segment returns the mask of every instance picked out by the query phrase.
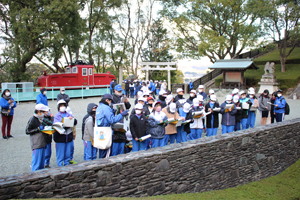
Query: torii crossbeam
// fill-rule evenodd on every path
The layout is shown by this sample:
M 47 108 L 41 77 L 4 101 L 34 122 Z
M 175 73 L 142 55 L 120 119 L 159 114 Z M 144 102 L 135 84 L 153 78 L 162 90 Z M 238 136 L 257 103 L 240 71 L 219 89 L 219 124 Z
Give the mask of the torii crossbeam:
M 170 71 L 172 70 L 176 70 L 176 68 L 169 67 L 175 65 L 175 67 L 177 63 L 175 62 L 140 62 L 139 65 L 143 66 L 147 66 L 140 69 L 142 70 L 146 70 L 146 81 L 150 80 L 149 79 L 149 70 L 159 70 L 159 71 L 163 70 L 167 70 L 168 72 L 168 90 L 171 90 L 171 84 Z M 161 67 L 159 66 L 168 66 L 166 67 Z M 157 66 L 155 67 L 149 67 L 151 66 Z

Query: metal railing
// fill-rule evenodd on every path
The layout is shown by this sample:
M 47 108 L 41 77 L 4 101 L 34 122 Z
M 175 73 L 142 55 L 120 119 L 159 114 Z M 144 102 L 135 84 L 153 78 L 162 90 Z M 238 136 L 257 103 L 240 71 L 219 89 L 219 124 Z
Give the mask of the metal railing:
M 110 85 L 95 85 L 91 86 L 61 86 L 66 88 L 66 94 L 68 94 L 70 98 L 76 98 L 81 97 L 82 99 L 85 97 L 101 96 L 107 93 L 111 94 L 110 93 Z M 28 89 L 32 89 L 32 91 L 30 92 L 23 92 L 24 88 L 15 88 L 15 92 L 11 92 L 11 95 L 14 100 L 19 103 L 21 101 L 32 101 L 36 100 L 37 95 L 40 94 L 40 88 L 42 87 L 35 87 L 33 88 L 25 88 Z M 60 88 L 62 87 L 46 87 L 47 91 L 47 99 L 52 99 L 52 100 L 56 99 L 58 94 L 60 93 Z M 1 88 L 1 94 L 5 88 Z
M 193 82 L 194 90 L 196 87 L 197 89 L 199 85 L 203 85 L 213 79 L 221 74 L 222 74 L 222 70 L 220 69 L 214 69 L 214 70 L 203 76 Z

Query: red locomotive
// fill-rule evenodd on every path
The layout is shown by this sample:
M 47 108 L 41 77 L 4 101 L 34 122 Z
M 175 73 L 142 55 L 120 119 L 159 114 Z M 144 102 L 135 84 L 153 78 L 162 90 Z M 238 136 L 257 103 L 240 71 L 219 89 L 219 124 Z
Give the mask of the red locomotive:
M 37 85 L 40 87 L 50 87 L 73 86 L 88 86 L 92 88 L 100 87 L 98 86 L 100 85 L 109 85 L 111 81 L 111 80 L 115 79 L 115 76 L 110 74 L 110 72 L 106 73 L 96 74 L 95 75 L 93 70 L 94 66 L 89 64 L 87 64 L 81 61 L 77 61 L 66 67 L 65 72 L 66 73 L 52 74 L 48 74 L 44 73 L 43 76 L 39 76 L 38 78 Z

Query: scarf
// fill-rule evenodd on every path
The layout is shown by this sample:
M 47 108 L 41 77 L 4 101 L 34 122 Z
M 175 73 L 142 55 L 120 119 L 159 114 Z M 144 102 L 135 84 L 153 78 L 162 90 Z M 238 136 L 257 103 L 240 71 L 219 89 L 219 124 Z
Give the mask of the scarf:
M 11 101 L 11 95 L 7 97 L 4 93 L 2 96 L 5 100 L 9 101 L 10 99 Z

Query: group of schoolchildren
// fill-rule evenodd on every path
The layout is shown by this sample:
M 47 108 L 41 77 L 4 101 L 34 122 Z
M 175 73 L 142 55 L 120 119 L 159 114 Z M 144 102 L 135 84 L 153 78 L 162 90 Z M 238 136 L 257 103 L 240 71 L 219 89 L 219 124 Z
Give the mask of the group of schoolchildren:
M 51 112 L 48 106 L 47 95 L 47 91 L 44 87 L 39 91 L 41 92 L 37 97 L 36 104 L 33 116 L 29 120 L 26 127 L 26 134 L 30 135 L 30 141 L 32 152 L 31 171 L 34 171 L 45 168 L 50 168 L 50 160 L 52 152 L 51 145 L 53 139 L 55 143 L 57 166 L 65 166 L 71 164 L 77 164 L 73 161 L 74 147 L 74 142 L 76 131 L 77 120 L 74 119 L 73 127 L 63 127 L 65 133 L 61 134 L 57 131 L 53 131 L 51 126 L 55 123 L 62 123 L 65 118 L 73 119 L 72 111 L 68 105 L 70 100 L 69 96 L 65 92 L 65 88 L 61 88 L 59 93 L 57 97 L 57 114 L 54 116 Z M 45 133 L 53 132 L 53 138 L 51 134 Z
M 274 123 L 274 117 L 278 123 L 284 120 L 286 102 L 282 95 L 281 89 L 271 95 L 272 97 L 269 96 L 269 91 L 265 90 L 259 97 L 256 97 L 254 88 L 250 88 L 246 91 L 234 89 L 231 95 L 227 95 L 225 101 L 220 105 L 213 90 L 209 90 L 209 94 L 204 93 L 204 86 L 200 85 L 197 91 L 192 89 L 189 93 L 190 95 L 188 99 L 183 98 L 183 90 L 180 88 L 177 89 L 177 96 L 173 97 L 170 93 L 166 92 L 161 93 L 156 102 L 151 95 L 146 92 L 139 94 L 135 107 L 132 113 L 130 124 L 130 131 L 133 137 L 133 146 L 132 151 L 145 150 L 150 147 L 154 147 L 163 146 L 177 142 L 178 143 L 201 138 L 203 131 L 207 131 L 207 137 L 216 135 L 219 125 L 219 114 L 222 114 L 221 125 L 223 134 L 255 127 L 256 115 L 258 111 L 261 113 L 261 125 L 265 125 L 270 112 L 271 115 L 271 123 Z M 172 118 L 176 120 L 180 119 L 184 122 L 179 126 L 167 121 Z M 142 141 L 138 139 L 148 134 L 151 134 L 151 139 Z M 164 95 L 164 101 L 159 97 Z M 195 115 L 198 111 L 199 115 Z
M 208 137 L 216 135 L 219 125 L 219 114 L 222 115 L 221 123 L 222 127 L 222 134 L 230 132 L 254 127 L 255 123 L 257 109 L 261 112 L 262 120 L 262 125 L 264 125 L 269 113 L 279 122 L 283 120 L 286 101 L 282 96 L 282 91 L 279 90 L 270 98 L 267 89 L 258 99 L 255 95 L 255 91 L 251 87 L 247 92 L 234 89 L 231 95 L 227 95 L 225 101 L 220 105 L 213 90 L 209 90 L 208 95 L 204 91 L 204 86 L 200 85 L 197 91 L 192 89 L 189 93 L 190 95 L 188 99 L 183 98 L 183 90 L 179 87 L 175 97 L 168 91 L 164 89 L 159 91 L 157 101 L 150 90 L 146 90 L 137 92 L 137 98 L 133 109 L 129 117 L 129 130 L 125 130 L 121 128 L 113 128 L 112 144 L 109 149 L 98 149 L 94 147 L 94 127 L 112 127 L 112 125 L 123 120 L 129 113 L 131 105 L 124 94 L 121 85 L 114 85 L 113 95 L 109 94 L 105 94 L 100 101 L 98 105 L 94 103 L 90 103 L 87 107 L 87 113 L 84 117 L 82 123 L 82 137 L 84 148 L 84 160 L 95 160 L 99 152 L 99 158 L 103 158 L 133 151 L 134 152 L 151 148 L 160 147 L 177 142 L 179 143 L 197 139 L 202 137 L 203 131 L 206 131 Z M 43 169 L 45 165 L 49 165 L 49 160 L 46 162 L 45 154 L 50 147 L 50 157 L 52 136 L 44 133 L 45 126 L 50 126 L 56 122 L 62 122 L 65 117 L 72 119 L 72 114 L 68 110 L 68 101 L 66 101 L 65 90 L 63 87 L 60 94 L 64 97 L 57 102 L 58 113 L 53 117 L 45 100 L 46 90 L 42 89 L 36 105 L 34 115 L 30 119 L 26 128 L 26 133 L 30 135 L 30 139 L 32 151 L 32 171 Z M 73 134 L 76 129 L 64 127 L 66 134 L 61 134 L 56 131 L 53 133 L 56 144 L 56 154 L 58 166 L 64 166 L 70 164 L 73 158 L 74 148 L 74 136 Z M 116 115 L 112 105 L 120 102 L 124 102 L 126 110 Z M 167 123 L 171 117 L 174 122 Z M 143 141 L 144 136 L 150 136 Z M 78 121 L 74 120 L 74 127 Z
M 155 80 L 154 82 L 153 80 L 147 81 L 141 80 L 139 79 L 131 81 L 129 80 L 124 80 L 121 86 L 123 94 L 127 96 L 128 97 L 133 98 L 138 94 L 136 93 L 140 91 L 144 92 L 147 91 L 152 94 L 155 99 L 155 95 L 159 95 L 159 92 L 162 91 L 166 91 L 167 89 L 167 84 L 166 80 L 162 81 Z M 115 87 L 117 84 L 116 80 L 112 80 L 110 84 L 110 94 L 113 95 Z

